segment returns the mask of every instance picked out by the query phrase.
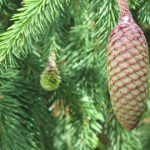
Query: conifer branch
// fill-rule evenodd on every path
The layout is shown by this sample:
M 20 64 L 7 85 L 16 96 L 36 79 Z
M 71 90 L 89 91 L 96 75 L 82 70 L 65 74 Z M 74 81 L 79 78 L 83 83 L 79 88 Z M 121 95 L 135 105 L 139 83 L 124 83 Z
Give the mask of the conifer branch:
M 41 46 L 41 48 L 43 52 L 43 56 L 47 58 L 48 54 L 49 56 L 51 51 L 55 51 L 58 56 L 60 50 L 61 52 L 67 44 L 68 33 L 67 28 L 69 27 L 70 19 L 71 16 L 69 11 L 70 3 L 66 3 L 65 0 L 62 4 L 63 10 L 65 11 L 58 10 L 60 9 L 56 10 L 59 12 L 59 16 L 58 18 L 55 14 L 54 16 L 55 18 L 54 20 L 45 31 L 41 39 L 42 48 Z
M 138 12 L 138 18 L 143 25 L 145 23 L 149 28 L 150 24 L 150 13 L 149 8 L 150 10 L 150 5 L 149 1 L 145 0 L 141 0 L 137 1 L 139 2 L 139 8 L 137 14 Z
M 9 21 L 12 16 L 15 11 L 16 13 L 16 10 L 18 7 L 16 3 L 16 0 L 1 0 L 0 3 L 0 23 L 1 21 L 0 26 L 0 33 L 2 33 L 6 31 L 8 27 L 13 23 Z M 18 2 L 19 4 L 20 0 Z
M 23 8 L 19 9 L 20 13 L 13 16 L 12 20 L 16 21 L 15 22 L 12 26 L 8 28 L 8 31 L 1 36 L 0 41 L 0 61 L 1 63 L 5 62 L 6 56 L 9 57 L 7 61 L 11 63 L 11 64 L 14 63 L 14 57 L 19 58 L 22 56 L 26 57 L 28 53 L 33 49 L 37 49 L 36 43 L 38 43 L 40 38 L 39 36 L 44 33 L 45 29 L 45 27 L 48 27 L 50 23 L 52 23 L 55 19 L 55 18 L 59 16 L 59 12 L 57 11 L 58 7 L 59 9 L 63 9 L 62 3 L 61 0 L 57 1 L 41 0 L 33 0 L 29 1 L 27 0 L 23 2 Z
M 100 67 L 103 71 L 102 71 L 105 78 L 107 74 L 106 69 L 107 71 L 106 66 L 107 58 L 106 60 L 107 53 L 107 47 L 108 39 L 109 35 L 113 28 L 117 25 L 117 21 L 119 18 L 119 12 L 118 5 L 116 0 L 108 1 L 106 0 L 102 2 L 103 1 L 97 0 L 92 0 L 90 6 L 89 11 L 92 12 L 94 12 L 93 22 L 95 22 L 94 25 L 94 37 L 93 35 L 94 41 L 95 50 L 97 57 L 98 59 L 99 57 Z M 106 79 L 105 80 L 106 82 Z

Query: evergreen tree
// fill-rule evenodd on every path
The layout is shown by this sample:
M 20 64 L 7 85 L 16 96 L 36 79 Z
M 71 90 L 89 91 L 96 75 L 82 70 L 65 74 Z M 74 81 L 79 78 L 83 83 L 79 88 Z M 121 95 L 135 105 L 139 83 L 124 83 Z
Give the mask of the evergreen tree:
M 108 39 L 113 28 L 117 25 L 119 18 L 119 12 L 117 0 L 22 0 L 0 0 L 0 68 L 1 72 L 0 77 L 0 150 L 146 150 L 150 149 L 150 97 L 148 96 L 146 108 L 144 114 L 137 127 L 132 131 L 126 131 L 120 124 L 116 118 L 113 111 L 108 90 L 106 62 L 107 62 L 107 47 Z M 128 0 L 131 13 L 135 21 L 143 30 L 150 47 L 150 3 L 146 0 Z M 51 75 L 50 83 L 52 91 L 47 91 L 41 87 L 42 79 L 46 71 Z M 52 59 L 52 53 L 55 53 L 56 59 Z M 57 63 L 51 64 L 51 59 Z M 44 79 L 44 84 L 47 84 Z

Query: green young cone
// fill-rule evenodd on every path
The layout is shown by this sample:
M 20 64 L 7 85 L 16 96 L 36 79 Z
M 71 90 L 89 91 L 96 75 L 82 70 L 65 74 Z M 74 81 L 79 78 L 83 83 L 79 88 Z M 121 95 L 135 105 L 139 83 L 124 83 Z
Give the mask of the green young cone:
M 51 60 L 50 62 L 44 71 L 41 76 L 41 85 L 45 90 L 50 91 L 54 90 L 58 87 L 61 80 L 60 75 L 59 77 L 59 72 L 56 66 L 55 61 Z

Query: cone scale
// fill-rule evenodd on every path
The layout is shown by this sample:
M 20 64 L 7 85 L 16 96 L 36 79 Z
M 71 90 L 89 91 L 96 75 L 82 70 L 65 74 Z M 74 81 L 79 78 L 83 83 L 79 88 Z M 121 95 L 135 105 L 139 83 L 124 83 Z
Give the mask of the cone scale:
M 119 0 L 118 3 L 120 11 L 120 19 L 118 25 L 113 29 L 109 38 L 107 56 L 107 64 L 108 80 L 108 84 L 110 96 L 112 107 L 117 118 L 120 123 L 126 130 L 130 131 L 134 129 L 137 125 L 144 112 L 145 108 L 148 91 L 148 87 L 149 65 L 148 67 L 149 61 L 149 55 L 147 42 L 142 30 L 134 21 L 129 11 L 127 0 Z

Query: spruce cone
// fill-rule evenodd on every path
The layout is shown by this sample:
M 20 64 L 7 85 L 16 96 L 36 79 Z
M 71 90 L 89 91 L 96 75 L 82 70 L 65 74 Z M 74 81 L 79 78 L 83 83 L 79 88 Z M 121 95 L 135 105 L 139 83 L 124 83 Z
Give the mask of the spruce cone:
M 107 59 L 108 83 L 110 97 L 113 109 L 116 116 L 119 121 L 124 128 L 129 131 L 133 130 L 137 125 L 144 112 L 146 103 L 146 99 L 148 92 L 148 85 L 149 65 L 148 67 L 149 61 L 149 55 L 147 43 L 144 35 L 141 29 L 134 21 L 131 15 L 130 15 L 128 6 L 126 0 L 119 0 L 120 16 L 120 20 L 117 26 L 113 29 L 109 38 L 108 46 Z
M 50 91 L 54 90 L 58 87 L 61 80 L 60 79 L 59 72 L 56 66 L 56 64 L 54 60 L 51 60 L 50 63 L 49 63 L 44 71 L 41 76 L 41 85 L 45 90 Z

